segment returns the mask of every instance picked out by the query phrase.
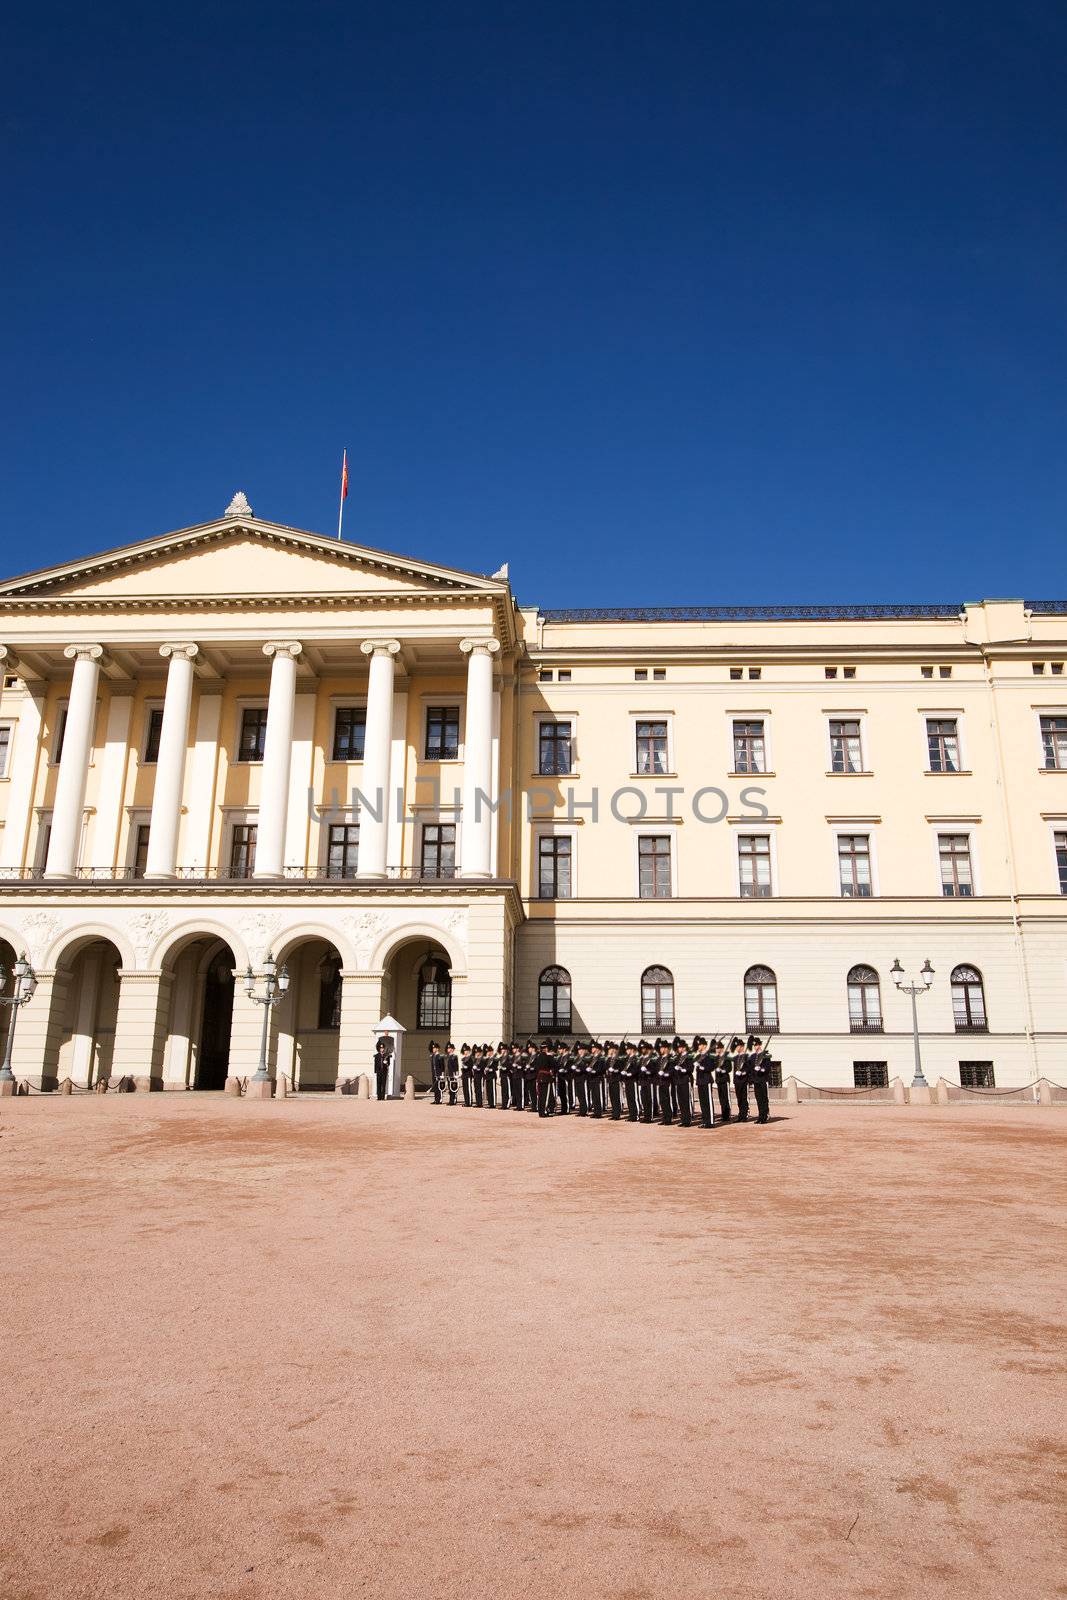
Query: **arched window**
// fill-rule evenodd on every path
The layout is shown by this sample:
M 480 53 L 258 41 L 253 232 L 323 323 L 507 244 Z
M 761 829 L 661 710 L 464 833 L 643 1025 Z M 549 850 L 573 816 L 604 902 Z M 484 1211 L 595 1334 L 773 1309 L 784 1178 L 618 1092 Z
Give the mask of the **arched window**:
M 569 1033 L 571 1029 L 571 979 L 568 970 L 558 966 L 552 966 L 541 972 L 538 988 L 538 1027 L 541 1032 Z
M 672 973 L 663 966 L 651 966 L 643 972 L 641 982 L 641 1002 L 642 1032 L 655 1032 L 666 1029 L 673 1031 L 675 1027 L 674 986 Z
M 956 1033 L 986 1033 L 988 1029 L 982 976 L 978 968 L 968 965 L 960 965 L 953 970 L 951 976 L 951 988 L 955 1029 Z
M 851 1033 L 882 1032 L 883 1026 L 880 997 L 880 983 L 877 971 L 870 966 L 856 965 L 847 974 L 847 987 L 850 1029 Z
M 744 978 L 745 1020 L 746 1030 L 759 1032 L 778 1031 L 778 1007 L 776 978 L 773 970 L 765 966 L 754 966 L 749 968 Z
M 417 1029 L 447 1032 L 451 1026 L 451 976 L 445 958 L 430 951 L 418 969 L 417 990 Z
M 339 1030 L 341 1015 L 341 960 L 335 951 L 324 956 L 319 963 L 319 989 L 318 1028 L 323 1029 Z

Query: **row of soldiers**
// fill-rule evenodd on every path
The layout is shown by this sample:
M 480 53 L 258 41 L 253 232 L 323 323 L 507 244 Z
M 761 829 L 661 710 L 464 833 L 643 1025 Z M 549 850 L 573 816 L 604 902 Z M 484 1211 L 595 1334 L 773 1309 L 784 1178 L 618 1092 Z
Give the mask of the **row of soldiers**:
M 713 1091 L 718 1100 L 720 1121 L 749 1121 L 749 1091 L 755 1100 L 758 1124 L 768 1122 L 772 1062 L 759 1036 L 708 1039 L 697 1034 L 690 1043 L 679 1037 L 625 1042 L 588 1040 L 573 1044 L 546 1041 L 492 1045 L 462 1045 L 458 1057 L 454 1045 L 429 1044 L 432 1102 L 471 1106 L 531 1111 L 543 1117 L 567 1114 L 649 1123 L 656 1117 L 665 1124 L 693 1125 L 695 1087 L 701 1127 L 714 1126 Z

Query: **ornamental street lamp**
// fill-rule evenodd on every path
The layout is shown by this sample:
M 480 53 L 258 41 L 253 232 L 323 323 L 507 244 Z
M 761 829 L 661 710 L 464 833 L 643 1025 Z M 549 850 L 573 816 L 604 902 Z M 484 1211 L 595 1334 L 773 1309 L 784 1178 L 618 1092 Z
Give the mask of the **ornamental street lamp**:
M 11 1064 L 16 1022 L 19 1009 L 28 1003 L 36 990 L 38 979 L 24 952 L 15 963 L 13 970 L 13 990 L 11 995 L 0 995 L 0 1003 L 11 1008 L 3 1064 L 0 1070 L 0 1083 L 5 1084 L 15 1082 Z M 0 990 L 7 981 L 7 971 L 0 964 Z
M 269 951 L 263 963 L 262 976 L 264 983 L 263 995 L 256 993 L 256 977 L 251 966 L 247 968 L 244 978 L 245 991 L 248 998 L 263 1007 L 263 1022 L 258 1070 L 251 1081 L 260 1084 L 268 1082 L 267 1057 L 270 1013 L 273 1008 L 280 1003 L 288 989 L 290 981 L 287 966 L 283 964 L 280 969 Z
M 911 1088 L 930 1088 L 922 1071 L 916 997 L 928 991 L 932 984 L 934 971 L 928 957 L 921 968 L 919 978 L 911 982 L 904 981 L 904 970 L 898 957 L 889 971 L 897 988 L 911 997 L 915 1071 Z

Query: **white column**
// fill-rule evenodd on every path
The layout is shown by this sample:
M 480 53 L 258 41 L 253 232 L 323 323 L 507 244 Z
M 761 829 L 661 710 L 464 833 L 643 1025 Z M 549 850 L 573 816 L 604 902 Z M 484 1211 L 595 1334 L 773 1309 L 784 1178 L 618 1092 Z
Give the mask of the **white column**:
M 28 682 L 20 703 L 12 750 L 8 801 L 0 851 L 0 868 L 5 876 L 15 875 L 28 864 L 26 855 L 40 760 L 40 738 L 47 686 L 38 682 Z M 17 667 L 17 662 L 0 646 L 0 667 L 10 670 Z
M 360 649 L 369 657 L 369 681 L 363 767 L 360 791 L 365 800 L 359 812 L 358 878 L 379 878 L 385 876 L 389 808 L 391 803 L 390 780 L 395 659 L 401 648 L 397 639 L 365 640 Z
M 102 751 L 98 751 L 99 775 L 96 787 L 96 804 L 90 832 L 91 844 L 83 856 L 83 865 L 88 865 L 94 877 L 112 878 L 114 872 L 129 769 L 129 739 L 133 700 L 131 691 L 124 687 L 117 692 L 113 689 L 108 707 L 104 730 Z
M 288 808 L 292 741 L 296 690 L 296 659 L 303 647 L 296 641 L 264 643 L 263 651 L 272 661 L 264 755 L 260 780 L 260 794 L 254 878 L 280 878 L 283 874 L 283 860 Z
M 84 805 L 96 710 L 96 699 L 102 647 L 98 644 L 68 646 L 63 654 L 74 663 L 59 773 L 52 816 L 50 841 L 45 871 L 45 878 L 68 878 L 74 876 L 82 830 Z
M 167 643 L 160 647 L 160 655 L 169 659 L 168 673 L 156 768 L 145 878 L 173 878 L 175 874 L 179 823 L 180 818 L 193 683 L 193 661 L 198 649 L 195 643 Z
M 209 860 L 219 762 L 219 732 L 221 719 L 222 693 L 216 689 L 206 690 L 202 687 L 199 697 L 183 848 L 185 863 L 194 875 L 206 873 Z
M 489 803 L 492 790 L 493 657 L 501 648 L 495 639 L 463 639 L 459 648 L 468 657 L 461 828 L 461 877 L 465 879 L 486 879 L 491 876 L 493 816 Z

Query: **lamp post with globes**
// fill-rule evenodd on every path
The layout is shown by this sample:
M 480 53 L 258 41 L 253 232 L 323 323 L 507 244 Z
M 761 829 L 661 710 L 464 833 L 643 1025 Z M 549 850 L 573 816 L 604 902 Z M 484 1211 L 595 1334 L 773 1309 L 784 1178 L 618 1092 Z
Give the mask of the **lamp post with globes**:
M 911 997 L 915 1070 L 911 1089 L 929 1090 L 929 1086 L 922 1069 L 917 1012 L 917 996 L 928 991 L 932 984 L 934 970 L 928 958 L 925 960 L 918 979 L 911 982 L 904 981 L 904 970 L 898 957 L 889 971 L 897 988 Z
M 268 952 L 262 967 L 264 990 L 262 994 L 256 993 L 256 976 L 250 964 L 244 976 L 244 986 L 247 997 L 254 1003 L 263 1006 L 263 1021 L 258 1069 L 248 1086 L 255 1096 L 265 1097 L 270 1095 L 270 1082 L 267 1064 L 270 1015 L 273 1008 L 281 1002 L 289 987 L 290 979 L 287 966 L 283 964 L 279 969 L 272 953 Z
M 32 966 L 23 951 L 13 966 L 13 989 L 11 995 L 0 995 L 0 1003 L 10 1008 L 9 1021 L 2 1068 L 0 1068 L 0 1094 L 11 1095 L 14 1091 L 15 1082 L 12 1067 L 13 1046 L 17 1016 L 20 1009 L 29 1002 L 35 992 L 38 980 Z M 0 989 L 6 984 L 7 972 L 0 964 Z

